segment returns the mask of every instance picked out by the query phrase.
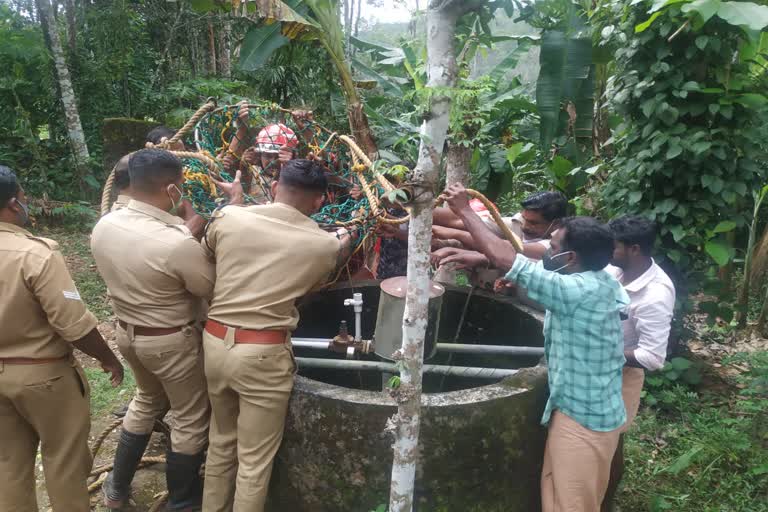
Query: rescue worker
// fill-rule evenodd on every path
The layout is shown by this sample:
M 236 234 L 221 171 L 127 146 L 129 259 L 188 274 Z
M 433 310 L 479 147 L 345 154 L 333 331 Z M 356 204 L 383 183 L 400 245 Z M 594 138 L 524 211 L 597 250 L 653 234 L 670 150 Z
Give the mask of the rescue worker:
M 146 142 L 156 145 L 172 138 L 176 133 L 176 131 L 170 128 L 160 125 L 149 131 L 146 137 Z M 174 151 L 185 151 L 187 146 L 181 141 L 177 141 L 168 148 L 167 149 Z
M 25 194 L 11 169 L 0 165 L 0 323 L 3 327 L 0 333 L 0 435 L 2 442 L 0 453 L 0 509 L 4 512 L 38 512 L 35 485 L 36 453 L 40 446 L 47 490 L 53 512 L 88 512 L 90 508 L 87 480 L 92 464 L 88 443 L 90 424 L 89 389 L 84 373 L 73 355 L 73 347 L 97 359 L 111 378 L 112 386 L 119 386 L 123 379 L 123 367 L 98 332 L 96 318 L 86 308 L 68 271 L 63 257 L 55 241 L 34 236 L 23 228 L 28 222 L 28 208 Z
M 249 132 L 249 108 L 245 102 L 241 102 L 237 115 L 238 124 L 236 132 L 227 151 L 219 156 L 228 172 L 240 169 L 244 173 L 243 185 L 245 192 L 254 197 L 257 204 L 265 204 L 271 200 L 270 193 L 271 184 L 277 177 L 282 166 L 296 157 L 299 141 L 295 132 L 283 123 L 279 123 L 267 125 L 258 132 L 253 145 L 250 145 Z M 306 121 L 312 121 L 312 112 L 298 110 L 291 113 L 292 117 L 305 139 L 310 140 L 313 134 Z M 254 177 L 248 167 L 253 166 L 259 174 Z
M 128 500 L 131 481 L 149 440 L 155 421 L 170 407 L 174 420 L 171 433 L 171 448 L 167 455 L 166 479 L 169 493 L 169 510 L 195 510 L 200 505 L 202 490 L 199 473 L 207 438 L 209 410 L 201 352 L 201 333 L 194 324 L 198 310 L 198 297 L 209 298 L 213 290 L 214 268 L 202 247 L 175 213 L 182 203 L 182 163 L 175 155 L 161 149 L 142 149 L 130 155 L 129 166 L 133 198 L 125 208 L 106 215 L 97 223 L 92 234 L 91 247 L 99 271 L 107 286 L 118 321 L 116 332 L 118 348 L 133 371 L 137 389 L 124 420 L 113 469 L 104 484 L 104 504 L 111 509 L 121 509 Z
M 340 229 L 335 236 L 324 231 L 309 217 L 322 205 L 327 184 L 324 168 L 313 160 L 297 159 L 287 163 L 272 186 L 273 204 L 244 207 L 226 206 L 210 222 L 203 242 L 216 259 L 216 285 L 203 338 L 205 369 L 212 409 L 210 440 L 206 465 L 203 509 L 208 512 L 261 512 L 264 507 L 274 457 L 282 440 L 286 412 L 296 369 L 289 337 L 300 321 L 295 301 L 322 284 L 346 258 L 351 249 L 351 240 L 346 230 Z
M 664 366 L 667 354 L 667 348 L 675 304 L 675 289 L 671 279 L 651 257 L 656 237 L 656 224 L 649 219 L 639 216 L 625 216 L 610 221 L 609 225 L 614 237 L 614 250 L 611 264 L 605 269 L 620 282 L 630 297 L 630 304 L 627 317 L 623 322 L 625 364 L 622 379 L 622 393 L 627 413 L 627 420 L 622 428 L 617 449 L 611 467 L 611 477 L 602 510 L 607 512 L 612 509 L 613 499 L 624 472 L 624 458 L 623 454 L 624 434 L 631 426 L 638 411 L 644 380 L 645 371 L 659 370 Z

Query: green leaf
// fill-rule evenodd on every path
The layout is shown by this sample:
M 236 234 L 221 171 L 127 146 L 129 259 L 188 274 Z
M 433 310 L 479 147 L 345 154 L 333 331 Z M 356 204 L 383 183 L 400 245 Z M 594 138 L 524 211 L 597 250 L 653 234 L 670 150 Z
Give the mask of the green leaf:
M 642 197 L 642 193 L 639 191 L 633 191 L 629 193 L 629 203 L 630 205 L 635 204 L 640 201 Z
M 524 40 L 519 42 L 517 46 L 498 64 L 490 71 L 489 76 L 495 81 L 499 81 L 510 72 L 514 70 L 517 66 L 521 57 L 527 54 L 527 53 L 530 48 L 530 42 Z
M 212 11 L 216 9 L 216 4 L 214 0 L 190 0 L 190 5 L 194 11 L 199 12 L 207 12 Z
M 691 367 L 692 363 L 687 359 L 680 357 L 675 357 L 670 360 L 670 365 L 677 370 L 685 370 Z
M 705 250 L 720 267 L 726 266 L 730 259 L 730 252 L 727 246 L 719 242 L 715 241 L 710 241 L 705 244 Z
M 666 155 L 666 159 L 672 159 L 676 157 L 682 153 L 683 149 L 679 144 L 674 144 L 669 146 L 669 148 Z
M 709 39 L 709 37 L 707 36 L 701 35 L 703 36 L 698 36 L 695 40 L 695 45 L 701 50 L 703 50 L 706 46 Z
M 694 143 L 691 147 L 691 149 L 695 154 L 699 155 L 707 151 L 712 147 L 712 143 L 708 141 L 699 141 L 701 142 Z
M 768 102 L 768 98 L 762 94 L 752 93 L 746 93 L 738 96 L 735 100 L 738 103 L 748 108 L 757 109 L 764 107 Z
M 720 0 L 695 0 L 682 6 L 681 11 L 685 13 L 693 12 L 697 14 L 701 17 L 703 23 L 706 23 L 717 11 L 721 4 Z M 698 45 L 698 37 L 697 39 L 697 47 Z M 703 46 L 699 48 L 703 48 Z
M 672 235 L 675 242 L 678 242 L 684 238 L 686 234 L 683 228 L 679 225 L 673 225 L 667 229 Z
M 724 20 L 733 25 L 748 28 L 755 31 L 760 31 L 768 26 L 768 6 L 760 5 L 750 2 L 735 1 L 733 2 L 722 2 L 717 11 L 717 15 Z
M 722 221 L 714 228 L 713 233 L 723 233 L 731 231 L 736 228 L 737 224 L 732 221 Z
M 512 145 L 507 148 L 506 156 L 508 161 L 510 165 L 514 165 L 514 163 L 517 158 L 523 151 L 523 142 L 519 142 Z
M 643 32 L 652 24 L 655 19 L 659 17 L 663 13 L 660 11 L 656 11 L 658 12 L 653 13 L 649 19 L 644 22 L 639 24 L 635 26 L 635 33 L 639 33 Z
M 561 127 L 565 125 L 563 107 L 569 103 L 573 104 L 576 114 L 575 128 L 576 133 L 587 133 L 591 135 L 593 110 L 593 99 L 594 89 L 592 67 L 592 41 L 588 34 L 579 38 L 570 37 L 563 31 L 554 30 L 543 32 L 540 56 L 540 70 L 536 90 L 536 102 L 540 119 L 540 147 L 549 148 L 555 138 L 561 135 Z
M 375 80 L 382 89 L 389 94 L 397 96 L 402 96 L 403 92 L 398 84 L 372 69 L 360 60 L 354 57 L 352 61 L 354 68 L 361 72 L 364 75 Z
M 289 39 L 283 36 L 281 32 L 281 23 L 276 22 L 268 25 L 257 26 L 250 29 L 246 35 L 241 46 L 239 66 L 243 71 L 254 71 L 262 67 L 276 50 L 289 42 Z
M 663 470 L 664 471 L 676 475 L 683 471 L 689 467 L 693 461 L 694 457 L 703 449 L 703 446 L 696 446 L 687 452 L 676 459 L 676 461 L 671 465 Z

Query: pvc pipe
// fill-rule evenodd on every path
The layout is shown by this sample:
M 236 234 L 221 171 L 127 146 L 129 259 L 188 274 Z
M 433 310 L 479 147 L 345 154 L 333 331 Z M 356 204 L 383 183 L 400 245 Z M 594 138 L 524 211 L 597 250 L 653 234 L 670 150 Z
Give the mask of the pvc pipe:
M 457 344 L 451 343 L 437 343 L 437 352 L 453 353 L 476 354 L 488 354 L 518 356 L 544 356 L 544 347 L 529 347 L 497 345 Z M 330 340 L 311 338 L 294 338 L 292 341 L 293 346 L 303 348 L 315 350 L 325 350 L 329 348 Z
M 437 343 L 437 352 L 461 353 L 472 354 L 494 354 L 503 355 L 526 356 L 544 356 L 544 347 L 527 347 L 515 346 L 493 345 L 458 344 L 450 343 Z
M 396 364 L 373 361 L 346 360 L 330 359 L 307 358 L 298 357 L 296 360 L 299 367 L 362 371 L 376 371 L 392 373 L 399 373 L 399 369 Z M 497 379 L 515 375 L 519 370 L 509 369 L 431 365 L 423 365 L 423 372 L 427 373 L 461 377 L 492 379 Z

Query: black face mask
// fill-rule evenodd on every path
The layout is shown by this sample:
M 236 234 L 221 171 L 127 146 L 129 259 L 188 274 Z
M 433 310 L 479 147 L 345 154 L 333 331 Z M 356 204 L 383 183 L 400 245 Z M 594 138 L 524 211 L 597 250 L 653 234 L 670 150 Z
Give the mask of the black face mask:
M 560 258 L 565 255 L 574 252 L 572 251 L 564 251 L 554 255 L 552 255 L 552 247 L 548 248 L 543 256 L 542 261 L 544 269 L 555 272 L 559 272 L 569 266 L 571 262 L 569 262 L 564 265 L 561 265 L 556 261 Z

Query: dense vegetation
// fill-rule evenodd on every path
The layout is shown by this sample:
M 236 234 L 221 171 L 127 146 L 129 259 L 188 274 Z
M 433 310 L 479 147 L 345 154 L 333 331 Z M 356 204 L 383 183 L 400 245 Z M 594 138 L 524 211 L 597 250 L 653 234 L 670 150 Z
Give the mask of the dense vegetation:
M 485 1 L 459 21 L 456 46 L 460 80 L 448 91 L 427 88 L 423 10 L 408 24 L 371 24 L 360 17 L 360 0 L 235 1 L 90 0 L 0 0 L 0 128 L 0 163 L 15 167 L 35 202 L 37 214 L 76 223 L 89 222 L 104 179 L 101 129 L 104 118 L 129 117 L 179 126 L 208 96 L 228 105 L 246 97 L 313 109 L 318 120 L 331 129 L 359 134 L 361 118 L 371 127 L 379 158 L 411 167 L 418 157 L 419 128 L 434 94 L 449 94 L 453 101 L 444 176 L 464 181 L 492 196 L 504 212 L 514 211 L 527 192 L 554 187 L 568 194 L 576 212 L 607 217 L 627 212 L 649 215 L 661 224 L 660 258 L 678 280 L 681 311 L 699 313 L 677 332 L 722 345 L 761 334 L 768 320 L 763 276 L 768 265 L 768 223 L 760 205 L 767 194 L 768 6 L 748 2 L 715 0 Z M 630 475 L 621 499 L 623 510 L 767 510 L 768 499 L 768 451 L 766 447 L 766 351 L 744 355 L 735 350 L 717 365 L 742 369 L 719 390 L 705 384 L 721 380 L 692 367 L 687 353 L 649 380 L 645 409 L 629 442 Z M 107 318 L 101 281 L 93 277 L 82 235 L 56 232 L 70 252 L 79 286 L 102 319 Z M 88 151 L 86 161 L 74 135 L 79 124 Z M 76 102 L 66 99 L 71 88 Z M 70 76 L 62 79 L 61 64 Z

